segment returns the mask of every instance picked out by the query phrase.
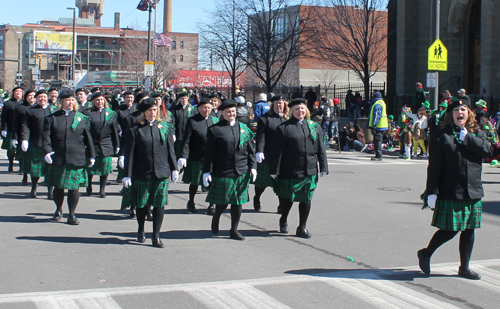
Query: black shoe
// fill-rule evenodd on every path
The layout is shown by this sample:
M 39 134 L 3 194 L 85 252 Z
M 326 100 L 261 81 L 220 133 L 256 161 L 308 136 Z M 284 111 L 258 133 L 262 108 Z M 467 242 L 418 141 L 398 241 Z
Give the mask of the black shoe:
M 130 210 L 129 217 L 130 219 L 134 219 L 136 216 L 135 210 L 131 208 Z
M 144 232 L 138 232 L 137 239 L 138 242 L 140 243 L 144 243 L 146 239 L 145 236 Z
M 473 271 L 470 268 L 466 269 L 462 269 L 460 266 L 458 273 L 459 276 L 465 278 L 473 280 L 479 280 L 481 279 L 481 275 L 478 274 Z
M 164 244 L 162 242 L 160 238 L 152 238 L 152 243 L 153 247 L 162 248 L 164 248 Z
M 424 250 L 426 249 L 422 249 L 417 252 L 417 254 L 419 262 L 419 266 L 422 272 L 427 275 L 430 274 L 431 270 L 430 269 L 430 257 L 426 257 L 424 253 Z
M 281 219 L 280 221 L 280 233 L 288 233 L 289 231 L 288 225 L 287 222 L 281 222 Z
M 296 231 L 296 235 L 297 237 L 306 238 L 308 239 L 311 238 L 311 235 L 306 228 L 302 228 L 299 226 Z
M 36 190 L 34 190 L 32 189 L 30 193 L 30 197 L 33 198 L 37 198 Z
M 237 230 L 232 230 L 231 228 L 230 233 L 230 238 L 232 239 L 239 240 L 243 240 L 246 238 L 240 234 Z
M 13 164 L 9 164 L 8 171 L 8 173 L 13 173 Z
M 91 185 L 87 187 L 86 192 L 88 196 L 91 196 L 93 191 L 92 187 Z
M 71 216 L 69 216 L 67 222 L 68 224 L 73 225 L 79 225 L 79 222 L 75 215 Z
M 372 157 L 371 160 L 374 161 L 382 161 L 383 160 L 382 157 Z
M 215 209 L 213 205 L 209 205 L 209 207 L 207 209 L 207 215 L 211 215 L 215 214 Z
M 106 193 L 105 192 L 101 192 L 100 194 L 100 198 L 106 198 Z
M 195 213 L 197 212 L 194 202 L 192 202 L 188 201 L 187 205 L 187 209 L 188 213 Z
M 148 212 L 146 216 L 146 220 L 149 221 L 153 221 L 153 217 L 151 213 L 152 212 Z
M 281 206 L 278 206 L 277 209 L 277 214 L 282 214 L 282 211 Z
M 51 220 L 52 221 L 58 222 L 59 221 L 62 219 L 62 213 L 58 211 L 56 211 L 53 216 Z
M 219 219 L 215 217 L 214 215 L 212 219 L 211 230 L 213 234 L 218 234 L 219 230 Z
M 253 208 L 254 206 L 255 211 L 259 212 L 261 209 L 261 205 L 260 201 L 258 201 L 254 199 L 254 203 Z

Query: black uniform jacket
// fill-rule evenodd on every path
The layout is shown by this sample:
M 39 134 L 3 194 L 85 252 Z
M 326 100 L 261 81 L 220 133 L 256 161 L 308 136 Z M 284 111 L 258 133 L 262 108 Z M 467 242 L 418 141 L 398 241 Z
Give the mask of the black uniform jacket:
M 172 113 L 174 117 L 175 129 L 175 133 L 176 139 L 177 141 L 181 141 L 183 140 L 184 132 L 188 119 L 188 118 L 196 113 L 196 109 L 190 105 L 189 106 L 188 104 L 186 108 L 183 108 L 182 104 L 178 103 L 178 104 L 174 106 L 171 110 Z
M 114 116 L 110 117 L 107 123 L 105 123 L 106 113 L 111 113 L 111 111 L 104 108 L 100 111 L 94 107 L 86 110 L 82 113 L 89 117 L 90 125 L 90 130 L 92 137 L 96 154 L 96 156 L 111 156 L 115 154 L 115 149 L 120 147 L 119 138 L 119 130 L 118 130 L 116 114 Z
M 161 129 L 156 121 L 151 125 L 147 121 L 143 124 L 136 124 L 130 127 L 126 135 L 126 143 L 124 147 L 125 164 L 124 169 L 124 177 L 130 177 L 134 180 L 140 180 L 164 178 L 169 178 L 172 170 L 177 170 L 177 166 L 174 149 L 172 135 L 167 133 L 162 139 L 161 134 Z
M 29 141 L 29 147 L 43 147 L 43 132 L 45 117 L 51 114 L 49 106 L 45 109 L 40 105 L 36 104 L 34 106 L 28 109 L 25 113 L 21 126 L 20 136 L 20 140 L 25 140 Z
M 215 177 L 237 177 L 250 172 L 251 169 L 256 169 L 256 163 L 253 137 L 245 142 L 241 148 L 239 147 L 241 129 L 238 120 L 232 127 L 227 120 L 222 120 L 208 129 L 204 165 L 204 173 L 210 173 Z
M 492 148 L 483 131 L 479 131 L 477 136 L 469 132 L 466 136 L 463 144 L 459 144 L 454 136 L 452 127 L 446 127 L 431 134 L 429 144 L 429 153 L 426 192 L 428 195 L 437 194 L 439 199 L 448 200 L 477 199 L 483 198 L 484 194 L 481 180 L 482 164 L 482 159 L 491 156 L 492 152 Z
M 318 164 L 319 162 L 320 172 L 328 172 L 328 166 L 326 154 L 326 147 L 324 143 L 324 136 L 322 130 L 318 124 L 316 127 L 316 141 L 311 136 L 310 131 L 306 120 L 304 118 L 302 125 L 297 118 L 293 117 L 277 127 L 275 137 L 271 151 L 270 170 L 270 174 L 278 175 L 282 178 L 299 178 L 318 174 Z
M 259 118 L 257 126 L 256 137 L 257 142 L 256 147 L 256 152 L 260 152 L 264 153 L 264 163 L 269 163 L 271 155 L 271 148 L 275 140 L 276 131 L 277 127 L 286 121 L 286 119 L 276 114 L 275 113 L 271 114 L 267 112 Z
M 1 130 L 3 131 L 7 130 L 6 131 L 10 133 L 12 132 L 13 133 L 15 129 L 14 126 L 15 112 L 15 108 L 18 104 L 22 102 L 22 100 L 21 100 L 17 102 L 12 100 L 12 99 L 5 102 L 4 101 L 4 105 L 2 109 L 1 118 Z
M 130 107 L 128 105 L 124 104 L 120 105 L 117 112 L 118 114 L 117 120 L 118 122 L 120 132 L 122 132 L 122 137 L 128 130 L 128 128 L 129 124 L 126 119 L 131 113 L 135 112 L 137 108 L 137 104 L 133 103 Z
M 198 114 L 189 118 L 185 128 L 184 133 L 183 139 L 184 143 L 181 155 L 182 158 L 186 158 L 193 161 L 203 161 L 204 159 L 207 140 L 207 134 L 208 128 L 214 124 L 211 114 L 206 119 L 199 114 Z
M 32 106 L 30 104 L 24 101 L 23 102 L 23 103 L 15 106 L 14 117 L 14 130 L 13 139 L 19 140 L 19 141 L 23 139 L 20 137 L 21 133 L 21 128 L 26 111 Z M 42 129 L 43 127 L 43 121 L 42 123 Z
M 46 153 L 55 152 L 52 156 L 53 165 L 66 165 L 85 166 L 86 162 L 86 155 L 90 158 L 95 158 L 95 153 L 92 138 L 90 133 L 88 120 L 81 117 L 76 117 L 81 119 L 74 131 L 72 125 L 75 119 L 75 112 L 71 111 L 67 117 L 64 110 L 59 110 L 45 117 L 43 133 L 43 147 Z

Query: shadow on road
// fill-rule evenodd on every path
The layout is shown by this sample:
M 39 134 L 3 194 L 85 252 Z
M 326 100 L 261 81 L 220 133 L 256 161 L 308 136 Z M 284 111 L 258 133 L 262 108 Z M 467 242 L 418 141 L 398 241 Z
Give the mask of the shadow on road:
M 58 236 L 20 236 L 15 239 L 22 240 L 29 240 L 50 242 L 61 243 L 69 243 L 92 244 L 115 244 L 119 245 L 138 244 L 137 242 L 127 239 L 123 239 L 111 237 L 106 238 L 86 237 L 80 237 Z
M 332 278 L 364 279 L 373 280 L 409 281 L 412 281 L 416 278 L 443 277 L 455 277 L 458 275 L 450 275 L 438 274 L 424 275 L 421 271 L 400 269 L 321 269 L 315 268 L 311 269 L 292 270 L 284 272 L 287 274 L 306 275 L 319 277 Z

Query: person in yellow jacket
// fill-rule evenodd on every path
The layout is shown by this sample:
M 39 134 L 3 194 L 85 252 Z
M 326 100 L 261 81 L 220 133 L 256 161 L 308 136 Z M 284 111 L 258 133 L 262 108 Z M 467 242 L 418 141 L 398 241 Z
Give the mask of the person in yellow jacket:
M 382 140 L 384 132 L 388 130 L 388 123 L 386 109 L 386 105 L 383 100 L 380 92 L 377 91 L 373 93 L 372 105 L 370 111 L 369 120 L 366 126 L 372 129 L 373 136 L 374 136 L 373 140 L 375 156 L 370 159 L 373 161 L 382 161 Z

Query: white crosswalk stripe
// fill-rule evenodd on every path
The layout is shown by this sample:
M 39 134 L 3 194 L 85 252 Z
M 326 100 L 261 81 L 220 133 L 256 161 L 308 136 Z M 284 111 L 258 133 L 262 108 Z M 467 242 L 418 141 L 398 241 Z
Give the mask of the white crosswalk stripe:
M 270 288 L 291 284 L 326 283 L 325 287 L 330 286 L 366 303 L 371 307 L 386 308 L 459 308 L 455 305 L 424 293 L 417 289 L 413 289 L 401 282 L 387 279 L 393 275 L 395 270 L 418 271 L 418 266 L 381 270 L 339 271 L 310 275 L 290 275 L 268 278 L 214 282 L 109 288 L 88 290 L 80 290 L 7 294 L 0 295 L 0 308 L 7 304 L 22 303 L 33 303 L 38 309 L 53 309 L 60 308 L 69 309 L 106 308 L 117 309 L 122 307 L 113 297 L 128 295 L 138 297 L 154 293 L 165 294 L 175 292 L 181 292 L 186 293 L 192 297 L 194 302 L 200 303 L 207 308 L 246 308 L 251 309 L 272 308 L 282 309 L 291 308 L 285 303 L 288 299 L 277 299 L 267 294 L 260 289 L 265 287 Z M 432 264 L 432 274 L 453 275 L 448 280 L 463 280 L 464 284 L 474 286 L 474 289 L 486 290 L 491 294 L 500 296 L 500 271 L 492 268 L 500 266 L 500 259 L 475 261 L 470 266 L 483 276 L 478 282 L 457 277 L 458 264 L 454 263 Z

